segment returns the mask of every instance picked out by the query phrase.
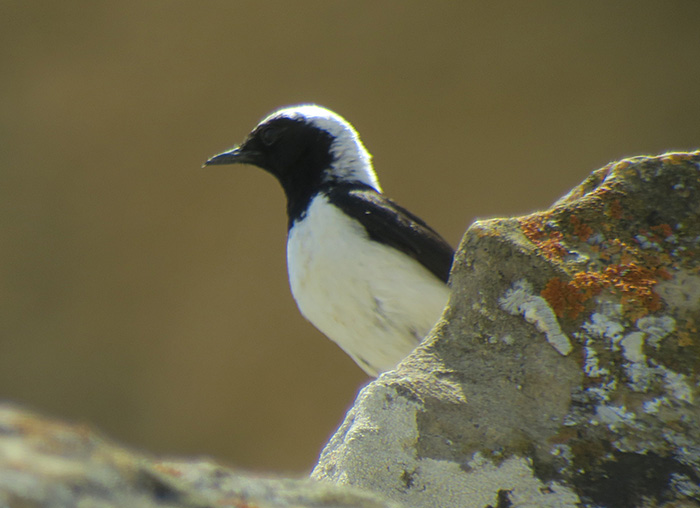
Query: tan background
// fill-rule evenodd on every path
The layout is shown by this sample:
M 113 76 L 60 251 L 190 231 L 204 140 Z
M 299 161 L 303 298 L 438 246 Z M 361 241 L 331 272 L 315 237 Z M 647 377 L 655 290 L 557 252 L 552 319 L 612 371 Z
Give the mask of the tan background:
M 210 455 L 241 467 L 286 472 L 307 471 L 365 379 L 361 371 L 299 316 L 288 290 L 285 267 L 285 217 L 282 191 L 270 176 L 249 167 L 199 169 L 208 156 L 239 142 L 263 115 L 279 106 L 311 100 L 337 110 L 357 127 L 372 154 L 386 193 L 427 220 L 454 245 L 473 218 L 522 213 L 547 206 L 595 168 L 623 156 L 697 147 L 700 143 L 700 1 L 567 2 L 341 2 L 123 1 L 1 2 L 0 19 L 0 396 L 58 416 L 91 423 L 123 441 L 158 453 Z

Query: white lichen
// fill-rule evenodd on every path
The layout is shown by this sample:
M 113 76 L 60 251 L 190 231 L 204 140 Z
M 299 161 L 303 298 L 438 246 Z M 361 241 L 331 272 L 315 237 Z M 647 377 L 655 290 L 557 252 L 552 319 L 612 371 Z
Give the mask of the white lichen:
M 609 341 L 611 350 L 615 352 L 619 350 L 619 343 L 623 338 L 622 333 L 624 329 L 623 325 L 609 314 L 597 312 L 590 315 L 590 320 L 583 324 L 583 328 L 590 336 L 598 338 L 604 338 Z
M 620 342 L 622 349 L 623 357 L 629 362 L 637 363 L 640 362 L 644 362 L 646 359 L 645 355 L 643 351 L 644 339 L 645 334 L 642 332 L 633 332 L 624 336 Z
M 659 365 L 657 368 L 662 374 L 665 386 L 670 393 L 676 400 L 691 403 L 693 402 L 693 392 L 687 381 L 687 377 L 683 374 L 675 372 L 663 366 Z
M 616 379 L 611 379 L 610 381 L 600 384 L 596 386 L 591 386 L 586 389 L 586 391 L 589 396 L 591 400 L 598 402 L 605 402 L 609 400 L 611 395 L 616 390 L 617 384 Z
M 571 341 L 561 328 L 554 312 L 545 299 L 535 294 L 530 283 L 524 280 L 519 280 L 511 287 L 499 301 L 501 308 L 512 315 L 522 315 L 526 321 L 534 325 L 540 332 L 544 334 L 548 343 L 564 356 L 568 355 L 572 349 Z
M 597 354 L 594 348 L 590 344 L 588 340 L 584 348 L 584 372 L 590 377 L 601 377 L 610 374 L 610 371 L 606 368 L 600 368 Z
M 571 447 L 565 444 L 555 444 L 552 448 L 550 454 L 557 457 L 562 457 L 568 461 L 572 461 L 574 457 Z
M 700 446 L 697 445 L 696 441 L 685 435 L 666 428 L 662 433 L 663 438 L 671 445 L 674 457 L 680 462 L 691 467 L 696 468 L 700 467 Z
M 611 431 L 615 431 L 622 427 L 633 425 L 636 419 L 635 414 L 626 410 L 624 406 L 618 406 L 603 404 L 601 404 L 596 407 L 596 412 L 597 422 L 607 425 Z
M 647 334 L 646 342 L 653 347 L 658 349 L 660 341 L 666 337 L 675 330 L 675 320 L 669 316 L 663 316 L 659 317 L 653 316 L 646 316 L 637 320 L 636 325 L 639 330 Z
M 505 344 L 509 346 L 514 344 L 515 342 L 514 338 L 509 334 L 507 334 L 501 338 L 501 341 Z
M 658 397 L 653 399 L 645 401 L 643 404 L 643 408 L 644 412 L 648 414 L 653 415 L 657 414 L 661 405 L 669 403 L 666 397 Z
M 645 392 L 649 390 L 655 380 L 659 375 L 656 369 L 647 365 L 645 362 L 628 362 L 623 365 L 628 381 L 628 385 L 633 391 L 640 392 Z
M 619 342 L 622 347 L 622 354 L 625 360 L 623 367 L 628 380 L 628 384 L 631 389 L 638 392 L 646 392 L 650 387 L 652 381 L 655 375 L 655 371 L 647 365 L 646 356 L 643 350 L 645 335 L 643 332 L 636 331 L 628 334 Z
M 672 473 L 670 476 L 670 486 L 679 494 L 689 498 L 700 499 L 700 486 L 687 475 L 678 473 Z

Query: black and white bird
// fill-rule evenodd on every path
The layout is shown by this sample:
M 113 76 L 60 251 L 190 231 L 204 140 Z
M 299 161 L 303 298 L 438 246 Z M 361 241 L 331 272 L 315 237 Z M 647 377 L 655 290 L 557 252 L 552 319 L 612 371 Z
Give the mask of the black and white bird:
M 276 111 L 260 122 L 241 145 L 208 159 L 204 166 L 223 164 L 250 164 L 260 167 L 277 178 L 286 193 L 288 220 L 287 258 L 289 280 L 293 296 L 303 316 L 344 350 L 364 371 L 373 376 L 393 368 L 423 339 L 440 317 L 449 296 L 448 278 L 454 252 L 450 245 L 420 219 L 384 196 L 366 150 L 353 126 L 334 112 L 316 105 L 300 105 Z

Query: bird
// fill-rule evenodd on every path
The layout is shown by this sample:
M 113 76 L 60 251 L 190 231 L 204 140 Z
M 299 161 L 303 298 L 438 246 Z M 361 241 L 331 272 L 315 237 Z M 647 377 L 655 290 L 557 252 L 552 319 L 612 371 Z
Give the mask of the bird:
M 316 104 L 302 104 L 278 109 L 263 119 L 241 144 L 208 159 L 203 165 L 243 164 L 256 166 L 273 175 L 283 187 L 287 203 L 287 269 L 292 295 L 302 315 L 325 335 L 339 346 L 369 375 L 375 377 L 396 367 L 430 331 L 442 315 L 450 294 L 449 277 L 454 251 L 450 244 L 422 220 L 384 195 L 371 161 L 371 157 L 353 126 L 337 113 Z

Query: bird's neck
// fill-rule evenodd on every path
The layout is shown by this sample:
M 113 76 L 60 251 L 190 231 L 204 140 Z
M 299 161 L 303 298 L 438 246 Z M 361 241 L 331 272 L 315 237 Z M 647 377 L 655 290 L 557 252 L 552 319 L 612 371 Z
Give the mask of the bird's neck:
M 333 158 L 320 157 L 313 153 L 308 153 L 297 161 L 295 165 L 278 177 L 287 197 L 288 228 L 303 217 L 312 200 L 323 188 L 341 185 L 357 185 L 370 187 L 378 192 L 382 191 L 372 166 L 369 154 L 360 144 L 342 146 L 343 151 L 338 151 L 335 145 L 332 150 Z
M 348 181 L 335 179 L 326 181 L 315 187 L 309 194 L 299 195 L 292 198 L 287 194 L 288 231 L 297 222 L 303 219 L 309 207 L 316 197 L 328 195 L 332 193 L 350 193 L 351 191 L 360 189 L 376 191 L 376 189 L 364 182 L 355 180 Z
M 292 227 L 294 223 L 303 218 L 312 200 L 318 193 L 318 191 L 311 189 L 307 192 L 300 189 L 296 192 L 290 192 L 285 189 L 287 201 L 288 231 Z

